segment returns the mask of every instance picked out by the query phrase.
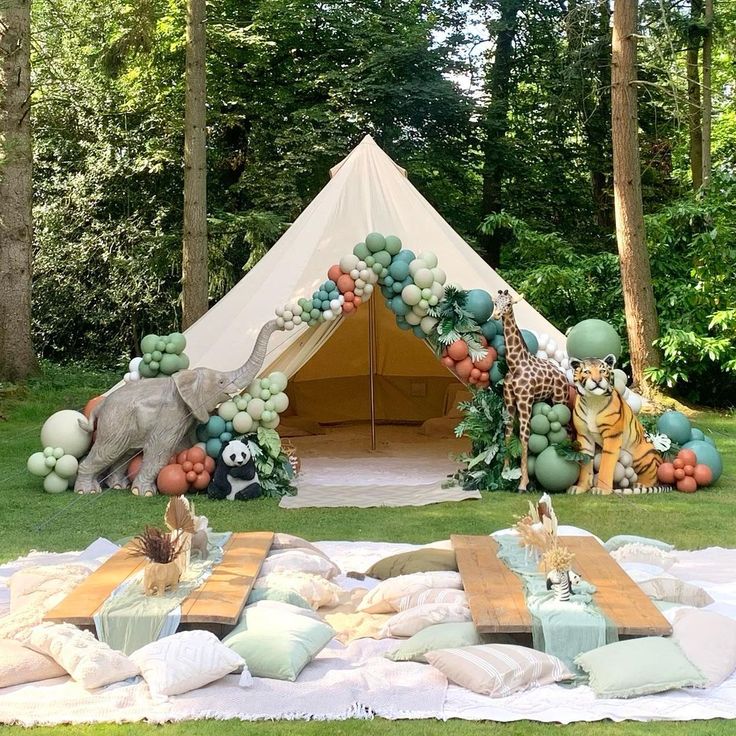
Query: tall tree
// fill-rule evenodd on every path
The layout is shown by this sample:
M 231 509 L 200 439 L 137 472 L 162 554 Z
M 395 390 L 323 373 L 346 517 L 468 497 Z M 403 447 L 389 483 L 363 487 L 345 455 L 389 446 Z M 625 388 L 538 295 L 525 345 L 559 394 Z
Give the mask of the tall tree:
M 702 57 L 702 184 L 708 186 L 711 174 L 712 118 L 712 56 L 714 9 L 714 0 L 705 0 L 704 17 L 704 31 Z
M 207 311 L 208 305 L 206 138 L 206 0 L 187 0 L 186 35 L 184 162 L 183 258 L 182 263 L 182 325 L 185 330 Z
M 702 38 L 702 26 L 703 0 L 691 0 L 691 14 L 687 37 L 688 44 L 686 58 L 688 102 L 689 138 L 689 152 L 692 182 L 693 188 L 697 191 L 703 184 L 703 155 L 701 90 L 699 68 L 699 55 Z
M 30 61 L 30 0 L 4 0 L 0 6 L 0 380 L 23 380 L 37 370 L 37 363 L 31 340 L 32 168 Z
M 499 6 L 500 18 L 493 22 L 491 30 L 496 29 L 493 61 L 487 74 L 486 89 L 489 101 L 483 116 L 482 127 L 484 132 L 481 211 L 482 219 L 503 209 L 503 185 L 513 164 L 508 148 L 509 112 L 510 100 L 514 87 L 513 77 L 514 43 L 517 31 L 518 15 L 522 6 L 522 0 L 500 0 Z M 498 228 L 492 233 L 485 233 L 481 236 L 480 243 L 485 260 L 493 267 L 499 267 L 502 244 L 507 236 L 502 228 Z
M 658 318 L 654 299 L 650 263 L 645 238 L 641 184 L 638 131 L 637 86 L 637 50 L 638 0 L 615 0 L 613 14 L 612 57 L 612 89 L 611 93 L 614 193 L 616 231 L 633 379 L 645 395 L 652 392 L 645 373 L 646 368 L 660 365 L 660 355 L 654 343 L 659 335 Z

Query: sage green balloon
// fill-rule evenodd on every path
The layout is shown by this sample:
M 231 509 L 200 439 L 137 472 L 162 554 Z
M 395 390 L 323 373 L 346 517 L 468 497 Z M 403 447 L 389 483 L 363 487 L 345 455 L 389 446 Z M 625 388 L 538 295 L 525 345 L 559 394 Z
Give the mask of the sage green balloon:
M 59 476 L 55 472 L 51 472 L 44 478 L 43 485 L 45 491 L 51 493 L 58 493 L 66 491 L 68 488 L 68 480 Z
M 167 352 L 169 352 L 169 347 L 171 346 L 174 353 L 178 354 L 182 353 L 186 346 L 186 337 L 180 332 L 175 332 L 168 335 L 167 342 Z
M 533 404 L 532 409 L 532 416 L 536 416 L 542 413 L 542 407 L 547 405 L 543 402 L 537 402 Z
M 175 354 L 164 353 L 159 363 L 159 368 L 160 372 L 166 375 L 171 375 L 181 369 L 181 365 L 180 356 Z
M 621 340 L 615 329 L 608 323 L 598 319 L 588 319 L 580 322 L 573 327 L 568 334 L 566 347 L 569 355 L 578 359 L 591 358 L 603 359 L 609 354 L 613 354 L 617 360 L 620 358 L 622 349 Z
M 152 353 L 156 349 L 156 345 L 159 339 L 158 335 L 153 334 L 149 334 L 144 336 L 140 344 L 142 353 Z
M 548 435 L 549 442 L 553 444 L 558 444 L 565 441 L 568 437 L 567 432 L 564 428 L 562 428 L 556 431 L 551 431 Z
M 387 268 L 391 263 L 392 258 L 390 253 L 385 250 L 374 253 L 374 258 L 376 263 L 380 264 L 383 268 Z
M 562 426 L 560 422 L 556 420 L 550 422 L 550 430 L 553 432 L 559 432 L 562 428 Z M 548 418 L 550 417 L 552 413 L 548 416 Z
M 549 420 L 542 412 L 531 418 L 530 426 L 533 432 L 540 435 L 547 435 L 551 427 Z
M 568 424 L 571 419 L 571 412 L 569 408 L 566 404 L 556 404 L 553 408 L 558 420 L 563 426 Z
M 232 420 L 233 424 L 233 429 L 239 434 L 246 434 L 252 430 L 254 421 L 252 417 L 245 411 L 239 411 Z
M 536 460 L 536 456 L 530 453 L 527 458 L 527 471 L 529 478 L 534 477 L 535 473 Z
M 549 447 L 537 456 L 535 466 L 535 477 L 542 487 L 549 491 L 558 492 L 565 490 L 575 483 L 579 474 L 579 468 L 578 463 L 564 459 L 559 455 L 554 447 Z
M 53 472 L 62 478 L 68 480 L 75 476 L 77 472 L 79 463 L 77 459 L 74 456 L 66 454 L 57 460 L 57 462 Z
M 179 370 L 185 370 L 189 368 L 190 363 L 189 358 L 185 353 L 182 353 L 178 356 L 179 360 Z
M 235 401 L 229 400 L 224 402 L 219 406 L 217 411 L 219 416 L 226 421 L 232 421 L 238 412 L 238 407 Z
M 377 232 L 372 232 L 366 236 L 365 241 L 366 246 L 371 253 L 376 253 L 385 249 L 386 243 L 385 237 L 381 234 Z
M 534 433 L 529 436 L 528 445 L 529 452 L 537 455 L 544 451 L 549 446 L 549 442 L 546 436 Z
M 144 378 L 154 378 L 157 374 L 157 372 L 150 368 L 150 364 L 142 361 L 139 365 L 138 370 L 139 374 Z
M 370 251 L 364 242 L 361 242 L 356 245 L 353 250 L 353 254 L 359 258 L 360 260 L 364 261 L 366 257 L 370 255 Z
M 27 470 L 33 475 L 39 477 L 44 477 L 52 472 L 52 468 L 47 466 L 45 462 L 46 460 L 46 455 L 42 452 L 35 452 L 27 459 Z
M 384 247 L 387 252 L 392 256 L 396 256 L 400 252 L 402 248 L 402 242 L 398 237 L 391 235 L 385 237 L 385 243 Z

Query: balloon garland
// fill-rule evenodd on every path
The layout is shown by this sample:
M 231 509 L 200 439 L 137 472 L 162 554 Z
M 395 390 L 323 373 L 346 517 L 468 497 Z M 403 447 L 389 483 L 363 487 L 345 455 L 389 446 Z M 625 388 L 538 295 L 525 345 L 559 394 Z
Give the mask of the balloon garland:
M 186 370 L 189 366 L 189 357 L 183 352 L 186 346 L 186 338 L 181 332 L 175 332 L 165 336 L 150 334 L 143 337 L 140 343 L 141 357 L 136 357 L 131 360 L 124 378 L 124 382 L 134 382 L 144 378 L 154 378 L 160 375 L 172 375 L 180 370 Z

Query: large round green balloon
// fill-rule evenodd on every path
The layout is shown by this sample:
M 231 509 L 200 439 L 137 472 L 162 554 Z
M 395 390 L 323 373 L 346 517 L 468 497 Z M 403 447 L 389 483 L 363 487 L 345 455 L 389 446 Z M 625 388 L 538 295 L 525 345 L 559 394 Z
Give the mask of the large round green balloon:
M 179 354 L 186 348 L 186 337 L 180 332 L 175 332 L 168 335 L 167 341 L 166 352 L 171 352 Z
M 536 457 L 535 468 L 535 476 L 537 480 L 546 490 L 554 492 L 563 491 L 575 483 L 579 474 L 579 467 L 577 463 L 560 457 L 554 447 L 549 447 Z
M 529 452 L 538 455 L 550 446 L 547 437 L 542 434 L 536 434 L 534 433 L 529 436 L 528 445 Z
M 666 435 L 673 441 L 681 445 L 690 441 L 691 429 L 691 424 L 688 418 L 681 412 L 673 410 L 668 410 L 657 420 L 657 427 L 658 431 Z
M 527 468 L 528 476 L 531 478 L 535 476 L 536 455 L 529 454 L 527 458 Z
M 472 289 L 467 294 L 465 305 L 466 310 L 472 314 L 476 322 L 481 325 L 489 319 L 493 310 L 493 302 L 490 295 L 487 291 L 480 289 Z
M 73 455 L 66 454 L 58 459 L 54 468 L 54 473 L 64 479 L 70 479 L 75 476 L 78 470 L 78 461 Z
M 206 442 L 206 447 L 205 447 L 207 455 L 213 458 L 217 458 L 222 450 L 222 443 L 219 437 L 211 438 Z
M 714 446 L 703 440 L 694 440 L 684 444 L 682 448 L 691 450 L 695 453 L 698 462 L 706 465 L 711 469 L 713 476 L 713 482 L 716 482 L 721 475 L 723 470 L 723 466 L 722 459 L 719 452 Z
M 614 328 L 608 323 L 598 319 L 588 319 L 580 322 L 571 329 L 567 337 L 567 349 L 568 355 L 581 359 L 588 358 L 595 358 L 602 359 L 612 353 L 619 360 L 622 349 L 620 337 Z
M 401 251 L 402 245 L 401 240 L 396 236 L 390 235 L 385 237 L 385 249 L 391 256 L 395 256 Z
M 548 435 L 549 442 L 553 444 L 558 444 L 565 441 L 568 437 L 567 432 L 565 428 L 560 429 L 555 431 L 553 429 Z
M 387 268 L 391 263 L 392 258 L 390 253 L 384 250 L 378 252 L 374 254 L 375 262 L 380 265 L 384 268 Z
M 389 273 L 394 280 L 401 283 L 409 274 L 409 266 L 407 262 L 403 260 L 395 259 L 388 268 Z
M 383 235 L 377 232 L 372 232 L 365 237 L 365 244 L 372 254 L 385 249 L 386 240 Z
M 159 368 L 160 372 L 166 375 L 171 375 L 179 370 L 180 370 L 180 362 L 179 355 L 176 354 L 164 353 L 159 363 Z
M 141 353 L 152 353 L 156 349 L 156 345 L 159 339 L 157 335 L 153 334 L 148 334 L 142 338 L 141 343 Z
M 566 404 L 556 404 L 553 408 L 558 420 L 563 426 L 568 424 L 570 421 L 572 416 L 571 412 L 569 408 Z
M 400 316 L 404 316 L 411 311 L 411 307 L 402 299 L 401 295 L 395 295 L 391 300 L 391 309 L 393 313 Z
M 356 245 L 353 250 L 353 254 L 361 260 L 365 260 L 366 257 L 370 255 L 370 251 L 365 243 L 361 242 Z
M 138 371 L 143 378 L 154 378 L 158 375 L 158 371 L 153 370 L 148 363 L 141 361 L 138 368 Z
M 489 343 L 497 335 L 497 331 L 495 321 L 489 320 L 481 326 L 481 332 L 486 339 Z
M 521 333 L 527 348 L 532 355 L 536 354 L 538 350 L 538 341 L 536 336 L 530 331 L 525 329 L 521 329 Z

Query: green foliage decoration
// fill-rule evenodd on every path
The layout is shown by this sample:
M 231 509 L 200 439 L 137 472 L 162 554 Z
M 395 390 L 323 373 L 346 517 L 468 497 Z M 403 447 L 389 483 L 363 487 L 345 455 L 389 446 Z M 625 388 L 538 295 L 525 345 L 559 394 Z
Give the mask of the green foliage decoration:
M 271 497 L 280 497 L 286 495 L 296 495 L 296 488 L 292 485 L 293 475 L 293 470 L 289 462 L 288 456 L 283 452 L 280 436 L 276 430 L 259 427 L 256 433 L 245 438 L 253 457 L 264 496 Z

